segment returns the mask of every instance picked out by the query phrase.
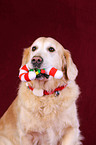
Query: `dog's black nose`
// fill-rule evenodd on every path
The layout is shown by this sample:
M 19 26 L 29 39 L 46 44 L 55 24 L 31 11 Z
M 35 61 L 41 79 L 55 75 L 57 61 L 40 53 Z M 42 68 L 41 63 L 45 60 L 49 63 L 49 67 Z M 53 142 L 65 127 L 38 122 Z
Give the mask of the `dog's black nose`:
M 33 57 L 31 63 L 32 61 L 33 67 L 41 68 L 40 67 L 43 62 L 43 58 L 39 56 L 35 56 Z

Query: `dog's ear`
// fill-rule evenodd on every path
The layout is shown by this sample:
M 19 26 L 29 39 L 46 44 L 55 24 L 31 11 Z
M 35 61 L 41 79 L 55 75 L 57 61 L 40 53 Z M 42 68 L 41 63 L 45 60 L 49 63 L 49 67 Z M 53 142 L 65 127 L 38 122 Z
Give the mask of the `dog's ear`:
M 24 48 L 22 61 L 22 66 L 28 63 L 30 52 L 30 47 L 25 49 Z
M 65 69 L 67 77 L 69 80 L 75 80 L 78 74 L 78 71 L 76 66 L 73 62 L 73 60 L 72 60 L 70 52 L 68 50 L 64 49 L 64 53 L 65 61 L 66 61 L 65 64 Z

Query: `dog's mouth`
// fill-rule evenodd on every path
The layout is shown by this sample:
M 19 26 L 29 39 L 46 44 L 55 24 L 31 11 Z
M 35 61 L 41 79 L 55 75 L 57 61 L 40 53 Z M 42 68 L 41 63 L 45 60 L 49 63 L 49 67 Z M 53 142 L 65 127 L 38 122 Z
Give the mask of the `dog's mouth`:
M 36 77 L 37 79 L 44 78 L 48 79 L 49 77 L 49 75 L 45 74 L 38 74 Z
M 41 73 L 37 74 L 36 77 L 37 80 L 48 80 L 49 76 L 48 74 L 44 73 L 43 74 L 41 70 Z M 36 70 L 34 71 L 38 73 L 38 68 L 33 69 Z M 39 68 L 39 70 L 40 70 L 40 69 Z

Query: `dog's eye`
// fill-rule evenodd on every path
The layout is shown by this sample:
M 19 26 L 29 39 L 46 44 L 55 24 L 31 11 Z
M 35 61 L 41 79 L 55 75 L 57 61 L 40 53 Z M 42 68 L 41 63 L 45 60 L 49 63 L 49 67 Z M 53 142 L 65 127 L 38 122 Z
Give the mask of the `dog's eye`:
M 32 51 L 34 51 L 38 48 L 35 46 L 34 46 L 32 47 Z
M 50 47 L 47 49 L 51 52 L 54 52 L 56 50 L 52 47 Z

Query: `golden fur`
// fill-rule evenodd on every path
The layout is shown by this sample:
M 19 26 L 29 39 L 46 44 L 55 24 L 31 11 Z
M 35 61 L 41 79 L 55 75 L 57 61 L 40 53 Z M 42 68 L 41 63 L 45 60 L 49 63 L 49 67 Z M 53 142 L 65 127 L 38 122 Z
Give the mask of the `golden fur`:
M 2 117 L 0 121 L 0 145 L 80 145 L 81 143 L 80 141 L 81 137 L 79 129 L 79 124 L 76 105 L 76 101 L 79 95 L 79 88 L 77 84 L 75 83 L 75 79 L 78 73 L 77 69 L 75 65 L 72 60 L 71 55 L 69 51 L 63 48 L 63 47 L 60 43 L 55 40 L 51 38 L 40 37 L 33 43 L 31 47 L 25 49 L 23 54 L 22 65 L 24 65 L 28 62 L 29 67 L 32 68 L 31 60 L 33 56 L 41 56 L 44 60 L 43 64 L 42 64 L 41 68 L 44 68 L 52 66 L 57 68 L 58 69 L 63 71 L 64 75 L 63 79 L 57 80 L 56 79 L 51 77 L 47 80 L 46 79 L 38 80 L 31 81 L 30 84 L 35 88 L 39 90 L 39 89 L 43 89 L 48 91 L 53 90 L 59 86 L 61 86 L 67 83 L 68 83 L 67 87 L 61 91 L 59 96 L 55 97 L 55 94 L 39 97 L 34 95 L 31 90 L 29 90 L 26 86 L 26 82 L 21 82 L 19 88 L 18 95 L 12 104 Z M 48 49 L 51 46 L 55 48 L 55 52 L 49 52 Z M 32 52 L 32 46 L 37 46 L 39 48 L 34 52 Z

